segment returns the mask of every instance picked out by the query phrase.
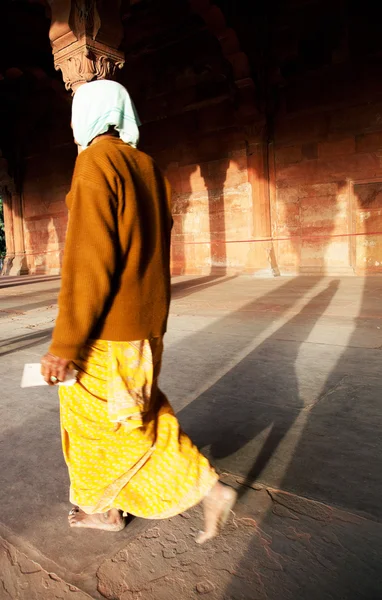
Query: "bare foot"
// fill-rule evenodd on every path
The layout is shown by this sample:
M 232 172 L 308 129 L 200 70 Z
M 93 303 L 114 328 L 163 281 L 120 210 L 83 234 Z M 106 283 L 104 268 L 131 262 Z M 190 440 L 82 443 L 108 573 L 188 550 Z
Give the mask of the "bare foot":
M 114 508 L 105 513 L 88 514 L 78 507 L 74 507 L 69 513 L 68 518 L 70 527 L 81 527 L 105 530 L 115 532 L 121 531 L 126 526 L 126 520 L 121 515 L 120 511 Z
M 237 492 L 230 487 L 218 482 L 216 484 L 207 496 L 203 499 L 204 518 L 205 524 L 204 531 L 200 532 L 196 539 L 197 544 L 202 544 L 218 535 L 219 533 L 219 529 L 225 524 L 234 505 L 237 499 Z

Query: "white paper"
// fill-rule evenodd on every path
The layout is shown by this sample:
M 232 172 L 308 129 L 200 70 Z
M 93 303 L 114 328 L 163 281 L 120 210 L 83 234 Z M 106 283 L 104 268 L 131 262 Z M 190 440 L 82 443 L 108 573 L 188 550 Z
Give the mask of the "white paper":
M 39 386 L 48 385 L 41 374 L 41 363 L 31 363 L 25 365 L 21 382 L 21 386 L 22 388 Z M 77 371 L 70 370 L 67 374 L 66 378 L 64 382 L 59 382 L 54 385 L 63 386 L 70 386 L 75 384 L 77 380 L 76 375 L 77 375 Z

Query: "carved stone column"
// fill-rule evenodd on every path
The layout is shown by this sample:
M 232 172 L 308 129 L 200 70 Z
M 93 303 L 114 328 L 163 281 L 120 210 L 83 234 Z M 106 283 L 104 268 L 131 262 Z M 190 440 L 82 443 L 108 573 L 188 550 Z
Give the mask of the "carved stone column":
M 22 200 L 21 195 L 16 192 L 14 182 L 8 172 L 8 163 L 2 156 L 0 151 L 0 190 L 3 200 L 3 211 L 5 231 L 6 247 L 6 254 L 2 271 L 2 275 L 20 275 L 27 274 L 28 270 L 25 252 L 23 221 Z
M 3 214 L 5 231 L 6 253 L 1 274 L 4 275 L 9 275 L 15 255 L 14 243 L 13 228 L 12 200 L 12 196 L 8 190 L 8 189 L 0 185 L 0 192 L 2 196 L 3 204 Z
M 55 0 L 49 0 L 52 14 L 51 26 L 49 35 L 53 52 L 55 68 L 61 70 L 66 88 L 74 93 L 81 84 L 98 79 L 112 79 L 117 69 L 124 66 L 124 54 L 119 49 L 123 36 L 123 28 L 119 12 L 120 0 Z
M 271 202 L 274 191 L 274 163 L 273 146 L 268 143 L 265 122 L 251 128 L 247 128 L 248 141 L 247 152 L 248 179 L 252 189 L 253 211 L 253 236 L 256 241 L 253 250 L 253 261 L 264 275 L 278 276 L 280 273 L 277 264 L 272 235 L 272 221 Z
M 13 232 L 15 254 L 9 274 L 14 276 L 28 274 L 28 269 L 25 251 L 24 229 L 23 220 L 23 203 L 21 194 L 16 191 L 12 195 Z

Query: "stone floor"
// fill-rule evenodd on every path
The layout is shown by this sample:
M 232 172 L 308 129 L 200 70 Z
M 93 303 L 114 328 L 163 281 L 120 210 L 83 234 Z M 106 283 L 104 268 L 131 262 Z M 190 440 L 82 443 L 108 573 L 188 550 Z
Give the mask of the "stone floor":
M 382 278 L 335 278 L 311 277 L 260 279 L 210 276 L 197 278 L 174 278 L 173 301 L 161 384 L 175 407 L 184 428 L 230 482 L 239 488 L 240 500 L 222 537 L 200 549 L 192 539 L 200 525 L 199 508 L 169 521 L 155 523 L 134 519 L 121 534 L 71 531 L 66 526 L 68 480 L 60 449 L 57 396 L 55 390 L 44 388 L 23 390 L 18 387 L 24 362 L 37 362 L 47 347 L 56 312 L 58 278 L 0 278 L 0 464 L 2 484 L 0 488 L 0 599 L 106 598 L 110 600 L 192 598 L 203 595 L 214 600 L 296 599 L 375 600 L 382 598 L 382 469 L 380 366 L 382 339 Z

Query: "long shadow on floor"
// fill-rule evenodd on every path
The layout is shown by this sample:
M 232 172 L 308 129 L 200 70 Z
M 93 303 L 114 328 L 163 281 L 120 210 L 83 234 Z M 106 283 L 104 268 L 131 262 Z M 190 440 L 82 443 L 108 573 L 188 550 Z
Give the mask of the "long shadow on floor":
M 382 405 L 380 372 L 381 352 L 379 346 L 382 342 L 374 333 L 382 323 L 382 310 L 377 308 L 381 297 L 382 281 L 365 277 L 363 291 L 360 299 L 359 314 L 354 320 L 354 328 L 345 347 L 340 348 L 333 361 L 318 401 L 312 406 L 292 460 L 282 480 L 283 488 L 300 493 L 304 490 L 307 495 L 353 511 L 363 512 L 382 522 L 382 508 L 380 500 L 382 493 L 382 446 L 381 441 L 382 419 Z M 305 458 L 309 453 L 310 461 L 307 470 Z
M 0 315 L 6 316 L 13 313 L 25 313 L 25 312 L 42 308 L 47 308 L 53 306 L 57 303 L 57 294 L 53 294 L 52 296 L 44 300 L 38 302 L 28 303 L 13 306 L 8 309 L 0 309 Z
M 260 479 L 265 470 L 269 467 L 267 478 L 277 480 L 281 461 L 285 459 L 285 454 L 293 452 L 293 438 L 283 449 L 283 456 L 276 458 L 275 465 L 268 465 L 306 405 L 300 393 L 301 378 L 296 375 L 295 364 L 301 346 L 308 338 L 316 323 L 329 306 L 338 288 L 338 281 L 333 281 L 307 303 L 301 311 L 252 350 L 211 387 L 179 413 L 179 417 L 187 432 L 196 444 L 203 449 L 208 449 L 208 454 L 219 468 L 242 474 L 249 485 Z M 298 329 L 298 339 L 286 344 L 278 340 L 287 340 L 296 335 Z M 295 281 L 282 285 L 284 294 L 286 288 L 296 286 Z M 305 292 L 314 282 L 307 282 Z M 253 302 L 244 309 L 255 308 Z M 267 299 L 271 302 L 272 292 Z M 221 328 L 223 319 L 219 323 Z
M 354 321 L 354 328 L 345 345 L 328 347 L 331 368 L 325 370 L 320 394 L 307 413 L 280 481 L 280 488 L 353 511 L 372 515 L 370 520 L 360 519 L 350 514 L 338 519 L 333 516 L 328 519 L 320 518 L 321 529 L 312 536 L 314 514 L 286 511 L 277 519 L 272 509 L 256 526 L 262 537 L 268 540 L 268 553 L 275 553 L 288 576 L 282 579 L 285 583 L 282 593 L 284 600 L 320 600 L 328 598 L 335 600 L 374 600 L 382 597 L 381 554 L 382 545 L 381 532 L 382 511 L 381 507 L 382 481 L 381 471 L 382 457 L 381 435 L 382 421 L 382 401 L 380 391 L 380 350 L 363 343 L 370 327 L 375 329 L 382 318 L 382 312 L 374 310 L 381 296 L 382 283 L 366 277 L 358 316 Z M 260 549 L 255 534 L 236 568 L 243 578 L 253 570 L 253 558 Z M 243 586 L 233 578 L 224 593 L 224 598 L 235 598 L 244 592 Z M 272 591 L 275 584 L 268 580 L 265 589 L 268 598 L 278 598 Z
M 32 333 L 19 336 L 12 337 L 2 341 L 0 345 L 0 356 L 4 356 L 39 345 L 50 340 L 52 333 L 53 329 L 49 328 Z
M 231 276 L 227 277 L 222 275 L 207 275 L 209 276 L 198 277 L 181 281 L 173 281 L 171 286 L 173 299 L 180 299 L 192 294 L 220 284 L 224 282 L 229 281 L 236 278 L 238 276 Z
M 23 285 L 31 285 L 37 283 L 41 283 L 59 281 L 61 276 L 41 276 L 35 275 L 33 276 L 24 276 L 8 278 L 9 277 L 0 278 L 0 289 L 13 287 L 17 287 Z

